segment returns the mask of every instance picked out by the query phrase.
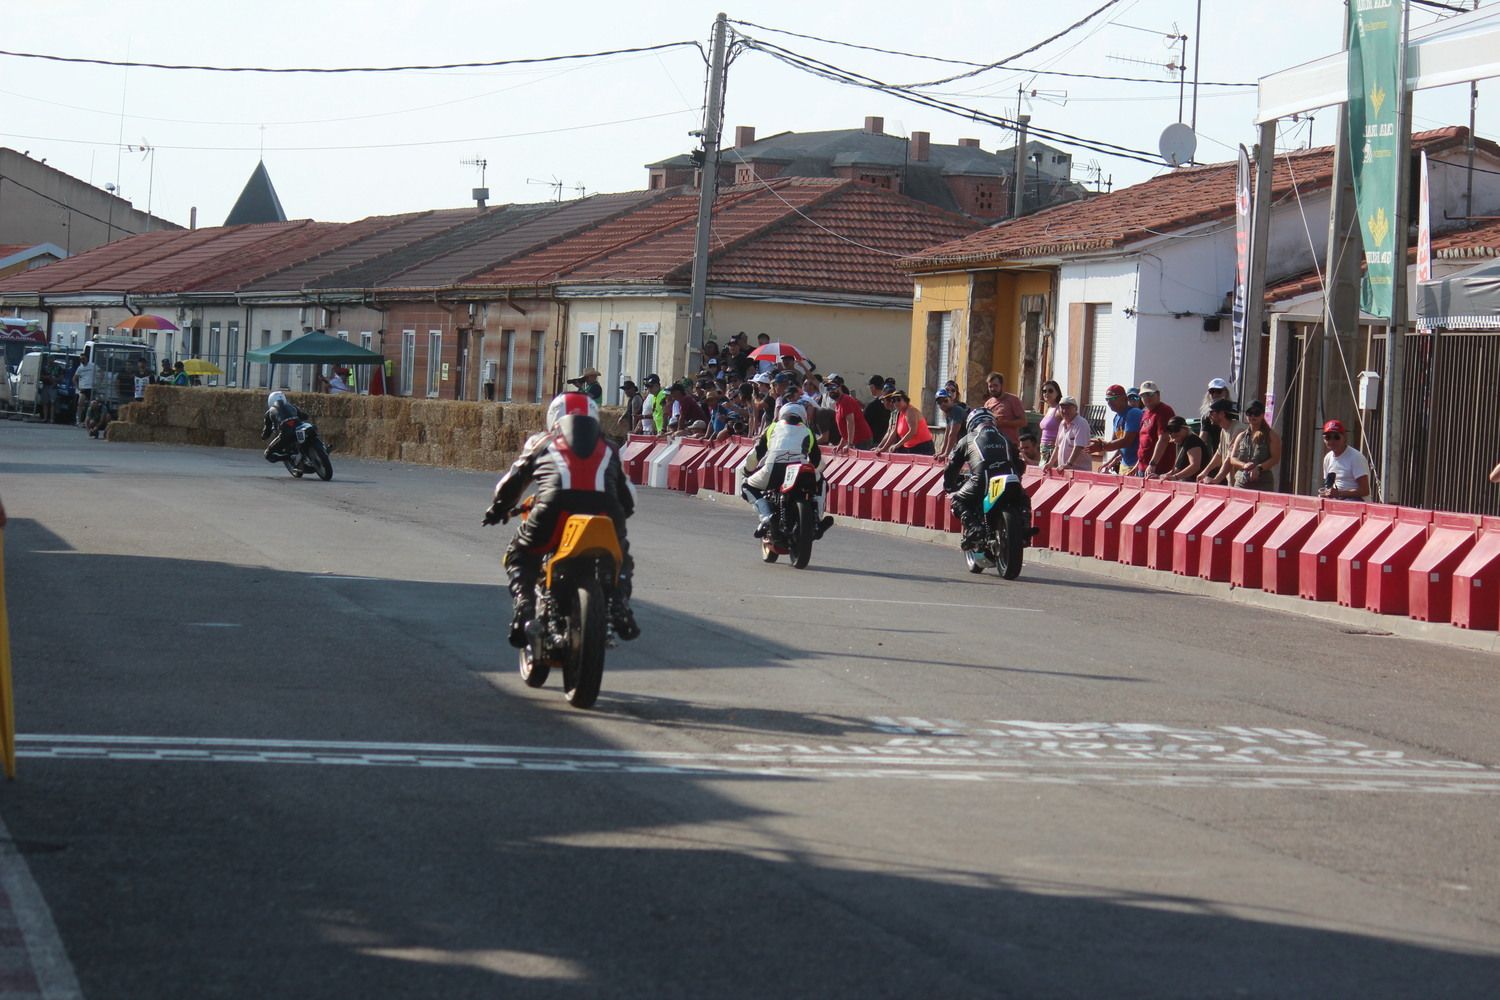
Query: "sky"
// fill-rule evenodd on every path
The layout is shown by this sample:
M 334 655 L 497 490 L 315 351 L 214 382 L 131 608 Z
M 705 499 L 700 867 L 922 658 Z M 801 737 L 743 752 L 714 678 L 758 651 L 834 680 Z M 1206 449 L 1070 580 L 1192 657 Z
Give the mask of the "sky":
M 112 182 L 135 206 L 184 225 L 196 206 L 200 226 L 221 224 L 262 155 L 289 217 L 345 222 L 366 216 L 470 204 L 482 158 L 492 203 L 542 201 L 576 194 L 644 188 L 645 164 L 692 148 L 689 131 L 701 127 L 706 65 L 697 47 L 681 48 L 530 66 L 380 74 L 273 75 L 87 66 L 0 55 L 0 142 L 100 187 Z M 410 0 L 397 4 L 264 0 L 254 4 L 79 0 L 26 4 L 0 4 L 0 46 L 9 51 L 127 61 L 245 66 L 384 66 L 530 58 L 690 41 L 706 46 L 718 5 L 662 0 L 647 6 L 577 0 L 567 4 Z M 1015 115 L 1018 87 L 1036 91 L 1023 108 L 1037 126 L 1150 152 L 1180 111 L 1171 34 L 1187 34 L 1189 66 L 1199 45 L 1200 80 L 1242 84 L 1338 50 L 1344 9 L 1341 0 L 1202 0 L 1202 37 L 1194 39 L 1198 0 L 1121 0 L 1076 30 L 1011 63 L 1024 69 L 1148 78 L 1151 82 L 1104 81 L 1001 70 L 930 88 L 950 101 L 994 114 Z M 996 62 L 1029 48 L 1101 6 L 1104 0 L 925 0 L 921 3 L 766 0 L 730 6 L 728 17 L 760 25 L 735 30 L 883 81 L 904 84 L 949 76 L 965 67 L 862 51 L 771 33 L 772 27 L 864 45 L 980 62 Z M 756 51 L 744 51 L 728 69 L 724 142 L 732 144 L 735 125 L 755 125 L 759 134 L 861 127 L 866 116 L 883 116 L 888 134 L 928 131 L 936 144 L 974 136 L 990 151 L 1013 145 L 1013 132 L 806 74 Z M 1199 86 L 1197 159 L 1219 163 L 1256 140 L 1254 87 Z M 1416 129 L 1468 123 L 1467 85 L 1420 92 L 1414 114 Z M 1092 161 L 1115 188 L 1148 179 L 1168 168 L 1073 148 L 1077 180 Z M 1281 147 L 1331 143 L 1336 116 L 1327 108 L 1309 122 L 1285 123 Z M 1500 83 L 1480 83 L 1478 133 L 1500 138 Z M 1413 27 L 1433 22 L 1437 15 L 1413 10 Z

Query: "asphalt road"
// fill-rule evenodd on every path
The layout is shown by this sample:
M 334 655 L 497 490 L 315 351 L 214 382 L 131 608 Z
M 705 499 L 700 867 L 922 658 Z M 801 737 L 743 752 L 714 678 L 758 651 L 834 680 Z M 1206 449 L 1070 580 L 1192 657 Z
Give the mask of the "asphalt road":
M 804 571 L 759 562 L 745 507 L 647 491 L 631 528 L 643 638 L 612 651 L 597 710 L 570 710 L 557 687 L 526 689 L 502 640 L 509 607 L 497 559 L 510 530 L 479 525 L 494 476 L 340 459 L 333 482 L 295 481 L 251 452 L 106 444 L 69 428 L 0 423 L 0 491 L 20 736 L 20 779 L 0 789 L 6 885 L 30 872 L 84 995 L 91 998 L 444 997 L 1494 996 L 1500 988 L 1500 695 L 1494 658 L 1042 566 L 1013 582 L 969 576 L 952 549 L 835 528 Z

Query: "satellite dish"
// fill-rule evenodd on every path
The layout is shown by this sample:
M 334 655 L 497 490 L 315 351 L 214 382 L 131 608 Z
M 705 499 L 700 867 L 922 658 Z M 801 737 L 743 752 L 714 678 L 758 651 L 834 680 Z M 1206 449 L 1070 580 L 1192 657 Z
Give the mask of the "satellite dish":
M 1191 162 L 1196 151 L 1197 141 L 1194 131 L 1187 125 L 1179 122 L 1168 126 L 1163 132 L 1159 140 L 1159 151 L 1165 163 L 1173 167 L 1183 166 Z

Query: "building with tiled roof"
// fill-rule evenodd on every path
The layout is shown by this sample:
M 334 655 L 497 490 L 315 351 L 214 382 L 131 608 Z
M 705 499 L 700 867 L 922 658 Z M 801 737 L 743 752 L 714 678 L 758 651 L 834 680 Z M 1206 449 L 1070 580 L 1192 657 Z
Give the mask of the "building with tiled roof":
M 68 255 L 63 248 L 51 243 L 22 244 L 0 244 L 0 278 L 37 268 L 64 258 Z
M 1229 310 L 1235 275 L 1234 189 L 1236 165 L 1232 162 L 1171 170 L 1145 183 L 1039 211 L 921 251 L 901 263 L 916 281 L 910 357 L 928 395 L 951 376 L 975 394 L 992 368 L 1009 374 L 1011 388 L 1033 403 L 1041 380 L 1052 378 L 1100 417 L 1105 387 L 1152 379 L 1163 385 L 1167 402 L 1195 406 L 1209 378 L 1229 376 L 1233 338 Z M 1324 257 L 1333 159 L 1331 147 L 1278 153 L 1274 171 L 1267 283 L 1312 270 Z M 1492 214 L 1500 209 L 1500 146 L 1479 139 L 1473 207 L 1465 205 L 1467 130 L 1448 128 L 1413 135 L 1413 151 L 1426 151 L 1432 165 L 1433 217 L 1441 228 L 1447 216 Z M 1264 372 L 1249 374 L 1263 384 Z
M 982 149 L 977 138 L 961 138 L 954 144 L 933 143 L 929 132 L 917 131 L 908 137 L 886 134 L 883 117 L 866 117 L 863 128 L 806 132 L 786 131 L 757 140 L 754 126 L 737 127 L 734 145 L 720 151 L 720 184 L 744 184 L 774 177 L 836 178 L 862 181 L 950 212 L 964 214 L 985 222 L 1010 216 L 1015 168 L 1015 148 L 993 152 Z M 1085 196 L 1084 188 L 1071 182 L 1072 158 L 1066 151 L 1041 143 L 1027 143 L 1026 205 L 1032 207 L 1074 200 Z M 682 154 L 647 165 L 649 186 L 656 189 L 695 185 L 697 167 L 690 155 Z

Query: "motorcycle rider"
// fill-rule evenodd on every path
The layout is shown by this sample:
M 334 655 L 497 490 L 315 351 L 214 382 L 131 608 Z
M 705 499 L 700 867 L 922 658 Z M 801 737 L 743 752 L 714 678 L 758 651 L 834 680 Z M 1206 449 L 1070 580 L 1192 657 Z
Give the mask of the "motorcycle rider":
M 261 436 L 263 440 L 272 439 L 264 454 L 266 460 L 273 463 L 280 461 L 291 452 L 295 442 L 294 429 L 286 427 L 286 421 L 295 419 L 299 421 L 306 418 L 306 414 L 289 401 L 284 392 L 278 390 L 270 393 L 267 398 L 267 409 L 265 414 Z
M 978 550 L 983 546 L 986 529 L 982 505 L 990 477 L 1009 473 L 1020 477 L 1024 471 L 1024 463 L 1005 436 L 997 428 L 993 414 L 987 409 L 975 407 L 968 415 L 965 422 L 965 434 L 957 443 L 944 471 L 944 490 L 950 494 L 951 509 L 962 525 L 963 533 L 961 548 L 966 551 Z M 963 472 L 965 464 L 968 468 L 967 475 Z
M 761 518 L 753 537 L 764 538 L 770 528 L 774 510 L 767 494 L 784 475 L 788 464 L 805 462 L 819 468 L 822 463 L 822 455 L 814 433 L 805 420 L 807 412 L 802 403 L 791 401 L 789 389 L 787 400 L 780 407 L 777 418 L 757 440 L 755 447 L 746 457 L 741 469 L 744 478 L 741 494 L 756 510 Z M 834 524 L 834 518 L 823 514 L 825 489 L 820 475 L 816 500 L 819 522 L 813 538 L 818 539 Z
M 622 555 L 618 583 L 611 597 L 611 620 L 618 637 L 630 641 L 641 634 L 630 606 L 633 569 L 626 533 L 626 519 L 634 512 L 634 495 L 615 448 L 605 437 L 598 418 L 598 405 L 583 391 L 567 391 L 556 397 L 547 408 L 546 430 L 530 436 L 514 463 L 496 485 L 493 501 L 483 518 L 484 525 L 503 523 L 529 486 L 536 484 L 535 500 L 528 517 L 508 546 L 504 558 L 514 609 L 508 640 L 514 648 L 523 648 L 528 642 L 527 624 L 535 617 L 535 589 L 543 557 L 555 543 L 560 520 L 569 514 L 604 514 L 613 520 Z

